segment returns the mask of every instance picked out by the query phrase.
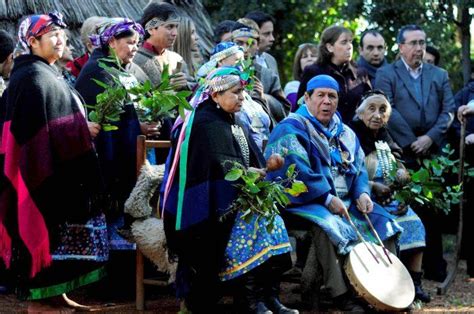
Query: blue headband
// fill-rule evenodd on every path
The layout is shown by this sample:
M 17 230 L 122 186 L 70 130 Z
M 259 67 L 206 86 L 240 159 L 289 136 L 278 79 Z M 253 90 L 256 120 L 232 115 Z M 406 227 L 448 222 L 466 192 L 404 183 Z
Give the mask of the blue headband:
M 339 92 L 339 85 L 337 81 L 335 79 L 328 75 L 318 75 L 314 77 L 307 83 L 307 86 L 306 91 L 310 91 L 315 89 L 318 88 L 329 88 L 333 89 L 337 92 Z

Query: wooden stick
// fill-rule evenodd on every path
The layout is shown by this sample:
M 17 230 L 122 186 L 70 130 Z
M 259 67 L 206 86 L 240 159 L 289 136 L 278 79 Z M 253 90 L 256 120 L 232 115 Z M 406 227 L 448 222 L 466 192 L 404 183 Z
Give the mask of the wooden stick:
M 464 120 L 461 125 L 460 144 L 460 155 L 459 160 L 460 160 L 458 180 L 462 184 L 461 188 L 463 192 L 460 200 L 459 207 L 459 211 L 458 226 L 456 244 L 454 257 L 455 257 L 453 268 L 448 272 L 447 276 L 444 281 L 438 286 L 437 291 L 437 295 L 444 295 L 447 291 L 447 290 L 454 280 L 456 276 L 459 261 L 460 257 L 462 237 L 463 227 L 463 220 L 464 198 L 464 168 L 465 148 L 466 126 L 468 121 Z
M 363 213 L 364 216 L 368 223 L 371 230 L 374 234 L 379 244 L 383 249 L 384 253 L 391 265 L 392 264 L 394 263 L 391 260 L 386 248 L 383 243 L 373 225 L 370 219 L 366 213 Z
M 379 263 L 379 261 L 375 255 L 370 249 L 367 243 L 364 239 L 355 225 L 352 220 L 347 210 L 344 205 L 343 209 L 344 213 L 350 224 L 355 231 L 359 239 L 365 246 L 377 263 Z

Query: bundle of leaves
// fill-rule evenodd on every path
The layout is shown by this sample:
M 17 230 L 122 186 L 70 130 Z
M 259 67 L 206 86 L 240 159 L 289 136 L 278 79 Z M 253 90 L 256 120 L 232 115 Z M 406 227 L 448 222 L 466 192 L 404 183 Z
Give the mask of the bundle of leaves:
M 111 62 L 115 63 L 118 62 L 114 56 L 113 56 L 99 60 L 99 66 L 105 70 L 106 72 L 110 74 L 111 80 L 109 84 L 96 79 L 92 79 L 95 83 L 104 89 L 104 91 L 96 96 L 96 105 L 85 105 L 91 109 L 88 116 L 90 121 L 95 122 L 101 125 L 104 131 L 110 131 L 119 129 L 112 123 L 120 121 L 120 114 L 124 112 L 123 108 L 124 102 L 127 98 L 127 91 L 118 78 L 118 74 L 120 71 L 107 65 L 106 62 Z
M 137 112 L 141 121 L 148 122 L 155 122 L 160 121 L 166 118 L 174 118 L 177 110 L 182 118 L 184 119 L 186 110 L 192 111 L 193 110 L 192 106 L 188 103 L 187 99 L 193 92 L 185 90 L 181 91 L 175 91 L 170 81 L 171 77 L 168 71 L 168 65 L 165 65 L 162 72 L 161 81 L 157 88 L 153 88 L 151 82 L 147 80 L 144 84 L 140 84 L 128 90 L 129 93 L 136 96 L 139 106 Z
M 295 170 L 295 164 L 290 165 L 286 172 L 286 178 L 280 178 L 274 181 L 266 181 L 257 170 L 251 168 L 247 169 L 239 163 L 228 161 L 233 165 L 224 178 L 228 181 L 238 182 L 234 185 L 238 190 L 238 196 L 231 205 L 230 209 L 226 215 L 236 211 L 243 211 L 242 217 L 247 223 L 251 222 L 254 215 L 257 217 L 254 223 L 257 227 L 258 221 L 261 217 L 265 217 L 268 222 L 266 228 L 269 233 L 273 230 L 275 217 L 280 214 L 279 209 L 287 206 L 290 201 L 286 193 L 296 197 L 302 193 L 307 192 L 307 187 L 302 181 L 296 180 L 297 173 Z
M 412 180 L 407 183 L 403 184 L 398 183 L 396 170 L 392 171 L 390 178 L 392 182 L 391 187 L 394 192 L 394 198 L 400 202 L 415 207 L 423 206 L 447 214 L 451 210 L 452 206 L 459 203 L 463 193 L 462 188 L 462 183 L 452 184 L 451 182 L 457 180 L 451 175 L 459 173 L 459 159 L 453 160 L 454 151 L 448 145 L 442 149 L 443 154 L 430 159 L 424 159 L 421 163 L 419 170 L 408 170 Z M 465 167 L 465 174 L 469 177 L 474 177 L 474 168 Z
M 242 60 L 237 63 L 237 67 L 241 70 L 242 74 L 242 79 L 247 80 L 249 80 L 249 82 L 245 87 L 245 89 L 249 92 L 253 90 L 255 79 L 255 69 L 253 65 L 253 61 L 250 57 L 250 56 L 246 59 Z

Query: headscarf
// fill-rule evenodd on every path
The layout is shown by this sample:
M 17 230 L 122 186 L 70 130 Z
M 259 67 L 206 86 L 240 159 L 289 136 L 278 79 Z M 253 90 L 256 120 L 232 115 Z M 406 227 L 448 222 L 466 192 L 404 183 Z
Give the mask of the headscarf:
M 21 54 L 27 54 L 32 53 L 29 44 L 29 39 L 39 37 L 53 30 L 55 26 L 56 27 L 65 28 L 68 26 L 64 23 L 62 14 L 56 11 L 54 11 L 47 14 L 39 15 L 33 15 L 29 16 L 23 20 L 20 24 L 18 32 L 18 37 L 19 39 L 16 50 L 21 52 Z
M 105 46 L 109 43 L 112 38 L 117 36 L 124 32 L 131 31 L 138 33 L 140 37 L 144 36 L 144 30 L 141 25 L 127 18 L 113 18 L 101 25 L 98 30 L 98 34 L 96 34 L 89 36 L 91 42 L 94 46 L 101 47 Z
M 200 89 L 201 91 L 197 98 L 193 97 L 194 102 L 193 107 L 195 108 L 207 99 L 212 92 L 218 92 L 227 90 L 239 84 L 246 85 L 251 79 L 237 67 L 230 67 L 224 66 L 211 71 L 207 77 L 205 82 Z M 195 111 L 194 109 L 190 114 L 187 115 L 184 121 L 179 122 L 180 116 L 173 127 L 175 129 L 179 124 L 183 124 L 182 128 L 179 134 L 173 161 L 169 171 L 164 192 L 163 208 L 164 208 L 169 194 L 178 165 L 181 169 L 185 169 L 187 163 L 188 151 L 188 147 Z M 180 230 L 180 214 L 182 211 L 182 205 L 184 197 L 184 189 L 186 182 L 186 175 L 185 171 L 180 171 L 180 179 L 178 195 L 177 216 L 176 229 Z
M 198 88 L 191 99 L 190 104 L 193 108 L 197 108 L 198 105 L 208 99 L 212 91 L 224 91 L 236 85 L 239 80 L 244 87 L 251 82 L 251 79 L 247 73 L 242 72 L 239 67 L 224 66 L 219 68 L 215 68 L 208 73 L 205 79 Z M 178 116 L 172 128 L 172 131 L 184 122 L 181 116 Z M 191 113 L 186 111 L 186 117 Z M 234 78 L 228 76 L 233 76 Z
M 213 69 L 217 68 L 218 62 L 219 62 L 232 55 L 239 53 L 243 54 L 243 49 L 235 43 L 231 42 L 221 42 L 215 46 L 211 52 L 211 56 L 209 61 L 202 65 L 197 72 L 197 77 L 206 77 Z

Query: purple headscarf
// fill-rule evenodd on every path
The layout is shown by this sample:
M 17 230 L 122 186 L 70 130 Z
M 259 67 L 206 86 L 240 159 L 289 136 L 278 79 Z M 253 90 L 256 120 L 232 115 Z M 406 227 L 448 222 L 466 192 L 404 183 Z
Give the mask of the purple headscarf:
M 144 30 L 141 25 L 137 23 L 132 20 L 125 18 L 114 18 L 107 22 L 106 23 L 101 32 L 100 30 L 98 35 L 93 35 L 89 36 L 90 39 L 93 45 L 97 47 L 101 47 L 107 45 L 112 38 L 124 32 L 129 31 L 134 31 L 138 33 L 140 37 L 144 36 Z

